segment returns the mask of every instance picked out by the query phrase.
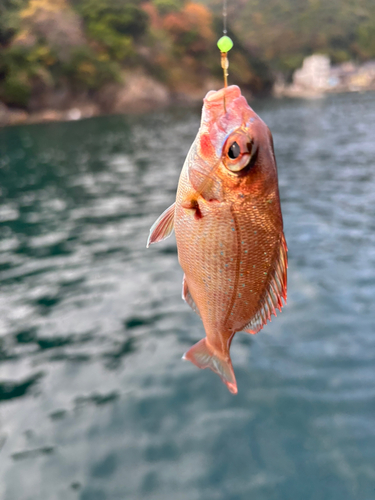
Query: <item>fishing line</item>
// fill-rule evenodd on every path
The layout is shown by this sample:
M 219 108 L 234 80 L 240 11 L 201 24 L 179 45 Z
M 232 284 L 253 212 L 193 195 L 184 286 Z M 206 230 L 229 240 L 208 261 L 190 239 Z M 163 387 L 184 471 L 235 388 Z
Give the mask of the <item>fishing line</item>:
M 223 34 L 226 35 L 227 33 L 227 0 L 223 0 Z
M 223 36 L 218 40 L 217 45 L 220 51 L 221 55 L 221 66 L 223 69 L 224 83 L 223 102 L 224 112 L 227 113 L 226 104 L 226 94 L 225 90 L 228 85 L 227 81 L 229 64 L 227 54 L 233 46 L 233 42 L 230 37 L 227 36 L 227 0 L 223 0 L 223 8 L 222 12 L 223 20 Z M 202 173 L 203 179 L 196 191 L 201 195 L 208 184 L 211 180 L 213 183 L 217 182 L 213 175 L 221 162 L 221 158 L 217 163 L 213 165 L 213 166 L 208 173 Z
M 223 9 L 222 13 L 223 19 L 223 36 L 218 40 L 217 45 L 221 53 L 221 66 L 223 70 L 224 82 L 224 89 L 229 85 L 227 80 L 228 76 L 228 70 L 229 64 L 227 54 L 233 46 L 233 41 L 227 35 L 227 0 L 223 0 Z M 226 110 L 225 89 L 224 91 L 223 96 L 224 110 L 226 114 Z

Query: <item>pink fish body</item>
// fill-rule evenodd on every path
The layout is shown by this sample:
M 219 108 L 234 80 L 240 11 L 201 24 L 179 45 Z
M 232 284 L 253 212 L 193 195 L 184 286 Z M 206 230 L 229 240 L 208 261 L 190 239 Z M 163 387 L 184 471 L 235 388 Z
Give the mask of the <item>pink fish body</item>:
M 200 128 L 187 156 L 180 177 L 175 203 L 161 215 L 150 230 L 148 245 L 165 239 L 175 229 L 179 261 L 184 272 L 183 287 L 183 298 L 202 319 L 207 336 L 193 346 L 183 357 L 201 368 L 209 368 L 218 374 L 232 393 L 237 393 L 237 386 L 230 356 L 230 345 L 235 333 L 242 330 L 255 334 L 262 328 L 275 312 L 283 306 L 282 299 L 286 300 L 287 262 L 287 248 L 283 232 L 283 224 L 279 198 L 277 170 L 271 133 L 266 125 L 249 106 L 236 85 L 210 92 L 205 97 Z

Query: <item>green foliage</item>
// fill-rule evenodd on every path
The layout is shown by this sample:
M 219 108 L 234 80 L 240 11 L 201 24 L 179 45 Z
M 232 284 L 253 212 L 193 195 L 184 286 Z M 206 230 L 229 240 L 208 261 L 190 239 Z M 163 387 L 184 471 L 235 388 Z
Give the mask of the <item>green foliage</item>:
M 7 14 L 12 15 L 17 22 L 8 47 L 3 48 L 0 54 L 0 99 L 11 106 L 26 107 L 35 86 L 41 83 L 50 87 L 58 86 L 62 83 L 71 87 L 72 90 L 96 90 L 106 83 L 120 81 L 120 75 L 121 69 L 115 59 L 128 55 L 133 48 L 131 36 L 121 35 L 117 32 L 108 30 L 103 36 L 108 36 L 108 43 L 113 48 L 113 52 L 109 54 L 102 50 L 95 49 L 86 44 L 72 48 L 68 53 L 68 57 L 59 56 L 59 47 L 49 44 L 44 37 L 37 36 L 29 31 L 32 27 L 30 23 L 26 25 L 22 24 L 21 10 L 7 10 Z M 23 8 L 28 3 L 21 0 L 6 0 L 19 9 Z M 123 29 L 127 19 L 119 18 L 116 26 L 118 30 Z M 95 30 L 95 22 L 91 27 Z M 113 34 L 119 38 L 111 38 Z
M 0 0 L 0 47 L 7 45 L 12 38 L 18 30 L 20 26 L 20 21 L 19 12 L 26 4 L 28 0 Z
M 135 54 L 134 41 L 140 39 L 147 29 L 148 23 L 148 15 L 134 2 L 130 2 L 126 0 L 79 0 L 76 4 L 76 9 L 82 16 L 86 26 L 87 32 L 92 39 L 98 42 L 107 50 L 109 55 L 115 60 L 120 61 L 133 58 Z
M 69 61 L 63 65 L 61 70 L 63 75 L 67 77 L 75 88 L 82 89 L 96 90 L 106 83 L 115 81 L 120 82 L 120 65 L 104 56 L 99 56 L 90 48 L 86 46 L 78 48 L 74 50 Z
M 155 6 L 159 13 L 159 14 L 164 15 L 174 12 L 176 12 L 180 11 L 183 5 L 183 0 L 153 0 L 153 2 L 152 2 Z
M 30 51 L 22 47 L 13 47 L 3 51 L 3 55 L 0 66 L 4 79 L 3 83 L 0 88 L 0 96 L 7 104 L 22 107 L 26 105 L 31 94 L 31 79 L 37 72 L 39 68 L 38 62 L 30 60 Z
M 28 79 L 27 75 L 24 73 L 18 73 L 14 74 L 11 74 L 6 77 L 3 85 L 1 94 L 5 103 L 11 106 L 24 107 L 26 106 L 31 95 L 31 86 Z
M 160 80 L 177 92 L 201 87 L 209 77 L 223 78 L 216 43 L 222 32 L 222 0 L 68 0 L 57 2 L 53 0 L 0 0 L 0 98 L 12 106 L 25 106 L 36 85 L 42 83 L 50 88 L 66 85 L 72 90 L 96 91 L 109 82 L 120 82 L 122 70 L 138 68 Z M 228 26 L 235 45 L 229 56 L 229 80 L 258 93 L 270 88 L 275 74 L 281 72 L 290 77 L 306 56 L 316 52 L 329 54 L 333 63 L 339 63 L 352 59 L 359 61 L 375 58 L 375 0 L 231 0 L 228 4 Z M 26 19 L 25 8 L 30 10 L 32 2 L 35 13 Z M 63 33 L 73 33 L 69 44 Z
M 118 33 L 137 37 L 145 32 L 147 27 L 148 17 L 146 13 L 138 6 L 136 1 L 122 0 L 80 0 L 75 4 L 78 11 L 87 23 L 101 21 L 105 24 Z
M 109 54 L 114 60 L 119 61 L 132 57 L 135 55 L 133 41 L 131 37 L 122 35 L 114 30 L 103 21 L 89 23 L 88 32 L 91 37 L 102 44 L 107 49 Z
M 289 74 L 299 67 L 304 57 L 316 52 L 329 54 L 335 64 L 349 59 L 360 60 L 375 58 L 375 2 L 371 0 L 271 0 L 264 1 L 254 0 L 232 0 L 228 4 L 228 23 L 245 45 L 251 49 L 252 53 L 256 53 L 271 69 Z M 221 8 L 220 3 L 215 0 L 205 0 L 219 14 Z
M 370 20 L 369 20 L 358 27 L 358 32 L 357 49 L 359 56 L 363 59 L 375 58 L 375 16 Z

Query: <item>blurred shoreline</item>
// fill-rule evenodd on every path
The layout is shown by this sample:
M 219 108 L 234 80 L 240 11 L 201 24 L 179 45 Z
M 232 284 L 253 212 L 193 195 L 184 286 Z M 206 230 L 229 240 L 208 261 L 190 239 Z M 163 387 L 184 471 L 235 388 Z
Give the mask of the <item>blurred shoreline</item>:
M 0 100 L 0 127 L 15 125 L 60 121 L 72 121 L 104 115 L 123 114 L 140 114 L 165 108 L 175 105 L 184 107 L 201 105 L 204 97 L 208 91 L 220 89 L 223 85 L 222 79 L 210 78 L 203 79 L 199 87 L 196 82 L 185 81 L 172 90 L 168 86 L 139 70 L 131 72 L 122 72 L 122 83 L 108 83 L 95 92 L 72 92 L 68 86 L 57 88 L 44 89 L 31 96 L 28 109 L 9 107 Z M 375 60 L 360 65 L 349 62 L 332 66 L 329 56 L 322 54 L 314 54 L 305 58 L 301 67 L 295 71 L 289 85 L 281 75 L 276 80 L 271 91 L 266 94 L 277 98 L 308 99 L 317 99 L 333 93 L 367 92 L 375 90 Z M 244 95 L 250 102 L 254 96 L 249 89 L 235 81 L 232 83 L 238 83 Z
M 206 90 L 176 93 L 171 92 L 168 88 L 151 78 L 143 76 L 138 76 L 130 80 L 126 86 L 114 85 L 109 85 L 94 95 L 83 94 L 72 96 L 67 93 L 60 97 L 60 103 L 55 107 L 51 105 L 53 101 L 59 101 L 59 96 L 53 94 L 48 96 L 46 106 L 33 111 L 8 107 L 0 101 L 0 126 L 14 125 L 56 121 L 71 121 L 103 115 L 117 114 L 139 114 L 167 107 L 173 104 L 194 105 L 202 101 Z
M 49 107 L 35 111 L 27 111 L 23 109 L 8 107 L 0 101 L 0 129 L 5 127 L 12 126 L 53 122 L 59 122 L 76 121 L 101 116 L 121 114 L 126 115 L 138 115 L 163 109 L 173 106 L 184 108 L 201 106 L 205 95 L 210 90 L 217 90 L 222 87 L 221 81 L 210 81 L 201 89 L 194 89 L 189 91 L 173 92 L 154 80 L 149 79 L 145 81 L 140 80 L 137 88 L 121 87 L 114 89 L 106 89 L 112 105 L 104 105 L 95 98 L 84 97 L 72 99 L 71 104 L 62 109 Z M 375 86 L 363 87 L 353 87 L 343 86 L 339 88 L 321 89 L 304 87 L 276 82 L 273 89 L 272 93 L 268 94 L 270 98 L 306 100 L 323 98 L 331 94 L 342 94 L 375 92 Z M 241 89 L 243 94 L 250 103 L 255 97 L 248 91 Z
M 140 74 L 134 74 L 126 79 L 126 85 L 113 84 L 105 86 L 98 92 L 93 95 L 86 94 L 76 95 L 71 95 L 67 92 L 53 92 L 49 95 L 44 95 L 43 99 L 46 105 L 42 106 L 40 100 L 35 111 L 9 107 L 0 101 L 0 127 L 16 125 L 60 121 L 72 121 L 104 115 L 125 114 L 141 114 L 154 111 L 175 105 L 185 107 L 202 105 L 203 99 L 208 91 L 221 89 L 223 83 L 219 80 L 208 78 L 200 89 L 187 84 L 177 91 L 172 91 L 166 86 L 148 76 Z M 249 90 L 242 90 L 243 95 L 250 101 L 253 97 Z M 52 106 L 55 102 L 58 106 Z

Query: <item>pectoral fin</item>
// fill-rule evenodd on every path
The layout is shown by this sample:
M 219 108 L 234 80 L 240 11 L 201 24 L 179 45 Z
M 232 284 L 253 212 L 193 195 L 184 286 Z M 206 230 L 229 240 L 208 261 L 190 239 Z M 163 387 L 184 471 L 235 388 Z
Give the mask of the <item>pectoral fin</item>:
M 170 236 L 174 228 L 174 222 L 175 202 L 170 207 L 163 212 L 151 227 L 150 232 L 147 243 L 147 248 L 152 244 L 156 243 L 165 239 Z

